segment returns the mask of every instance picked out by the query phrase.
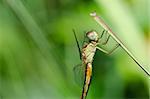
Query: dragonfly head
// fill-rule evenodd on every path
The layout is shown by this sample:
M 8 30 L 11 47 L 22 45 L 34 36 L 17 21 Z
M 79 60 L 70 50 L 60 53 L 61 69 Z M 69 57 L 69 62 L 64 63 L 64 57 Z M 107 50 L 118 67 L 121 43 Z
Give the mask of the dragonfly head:
M 99 38 L 97 32 L 92 30 L 92 31 L 87 32 L 86 35 L 90 41 L 98 42 Z

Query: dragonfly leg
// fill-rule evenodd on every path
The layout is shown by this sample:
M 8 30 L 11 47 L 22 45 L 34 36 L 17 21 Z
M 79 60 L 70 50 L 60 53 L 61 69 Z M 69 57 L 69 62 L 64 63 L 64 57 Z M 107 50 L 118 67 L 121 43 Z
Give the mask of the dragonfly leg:
M 105 30 L 103 30 L 101 35 L 100 38 L 100 40 L 103 36 L 105 32 Z
M 106 40 L 106 41 L 102 43 L 102 45 L 106 45 L 108 42 L 110 38 L 110 35 L 109 35 Z
M 110 38 L 110 34 L 106 39 L 102 44 L 102 45 L 106 45 Z M 102 38 L 105 33 L 107 37 L 107 32 L 109 31 L 103 30 L 102 35 L 101 33 L 100 40 Z
M 101 47 L 96 47 L 97 49 L 105 53 L 106 54 L 110 53 L 104 49 L 100 48 Z
M 98 47 L 96 47 L 97 49 L 105 53 L 106 54 L 110 55 L 111 53 L 115 51 L 115 49 L 117 49 L 120 45 L 121 44 L 117 44 L 111 51 L 106 51 L 105 49 Z
M 76 42 L 78 48 L 79 56 L 80 54 L 80 59 L 82 59 L 81 50 L 77 37 L 74 29 L 73 30 L 73 31 Z
M 84 30 L 84 36 L 82 44 L 82 47 L 86 41 L 86 32 Z
M 109 55 L 117 49 L 120 45 L 121 44 L 116 44 L 116 45 L 112 50 L 108 52 L 108 56 Z

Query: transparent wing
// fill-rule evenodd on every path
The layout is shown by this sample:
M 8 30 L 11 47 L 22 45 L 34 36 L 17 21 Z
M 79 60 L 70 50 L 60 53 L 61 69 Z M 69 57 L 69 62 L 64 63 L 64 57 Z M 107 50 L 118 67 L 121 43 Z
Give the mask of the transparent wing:
M 81 64 L 77 64 L 79 65 L 76 65 L 73 69 L 75 82 L 80 86 L 83 86 L 84 82 L 85 74 L 85 66 Z
M 90 14 L 95 20 L 104 30 L 108 32 L 110 36 L 114 39 L 125 52 L 130 56 L 141 69 L 150 77 L 150 72 L 149 74 L 148 70 L 145 69 L 144 66 L 142 66 L 134 56 L 127 48 L 122 42 L 115 34 L 109 27 L 100 17 L 96 15 L 96 12 Z

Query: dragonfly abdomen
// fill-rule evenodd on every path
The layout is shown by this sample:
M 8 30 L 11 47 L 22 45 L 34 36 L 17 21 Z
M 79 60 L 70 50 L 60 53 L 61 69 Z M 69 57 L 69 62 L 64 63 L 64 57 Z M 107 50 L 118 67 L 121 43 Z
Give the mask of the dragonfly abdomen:
M 87 63 L 86 66 L 85 79 L 83 88 L 82 93 L 81 99 L 85 99 L 87 95 L 90 84 L 92 75 L 92 63 Z

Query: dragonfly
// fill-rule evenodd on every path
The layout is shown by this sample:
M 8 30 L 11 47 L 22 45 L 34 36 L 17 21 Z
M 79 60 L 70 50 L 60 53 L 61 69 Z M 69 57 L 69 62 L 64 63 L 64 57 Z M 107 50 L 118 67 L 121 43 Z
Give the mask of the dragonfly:
M 76 35 L 75 30 L 73 30 L 74 35 L 78 49 L 81 61 L 82 61 L 82 63 L 74 67 L 74 71 L 77 71 L 75 70 L 79 68 L 77 67 L 82 67 L 84 72 L 84 81 L 82 91 L 81 99 L 86 99 L 86 95 L 87 96 L 91 81 L 92 75 L 92 64 L 96 50 L 99 50 L 105 53 L 106 54 L 110 54 L 115 51 L 118 47 L 121 47 L 135 62 L 150 78 L 150 73 L 147 71 L 146 70 L 137 60 L 133 55 L 121 41 L 112 31 L 106 24 L 99 16 L 97 16 L 96 12 L 92 12 L 94 13 L 90 13 L 90 16 L 92 16 L 100 26 L 104 29 L 99 37 L 98 33 L 94 30 L 92 30 L 85 33 L 85 37 L 83 38 L 86 38 L 86 42 L 84 39 L 84 43 L 81 50 L 79 43 L 79 42 Z M 109 36 L 107 38 L 102 44 L 103 45 L 107 44 L 111 36 L 117 43 L 110 51 L 108 51 L 98 46 L 100 44 L 101 40 L 103 37 L 105 33 L 109 33 Z

